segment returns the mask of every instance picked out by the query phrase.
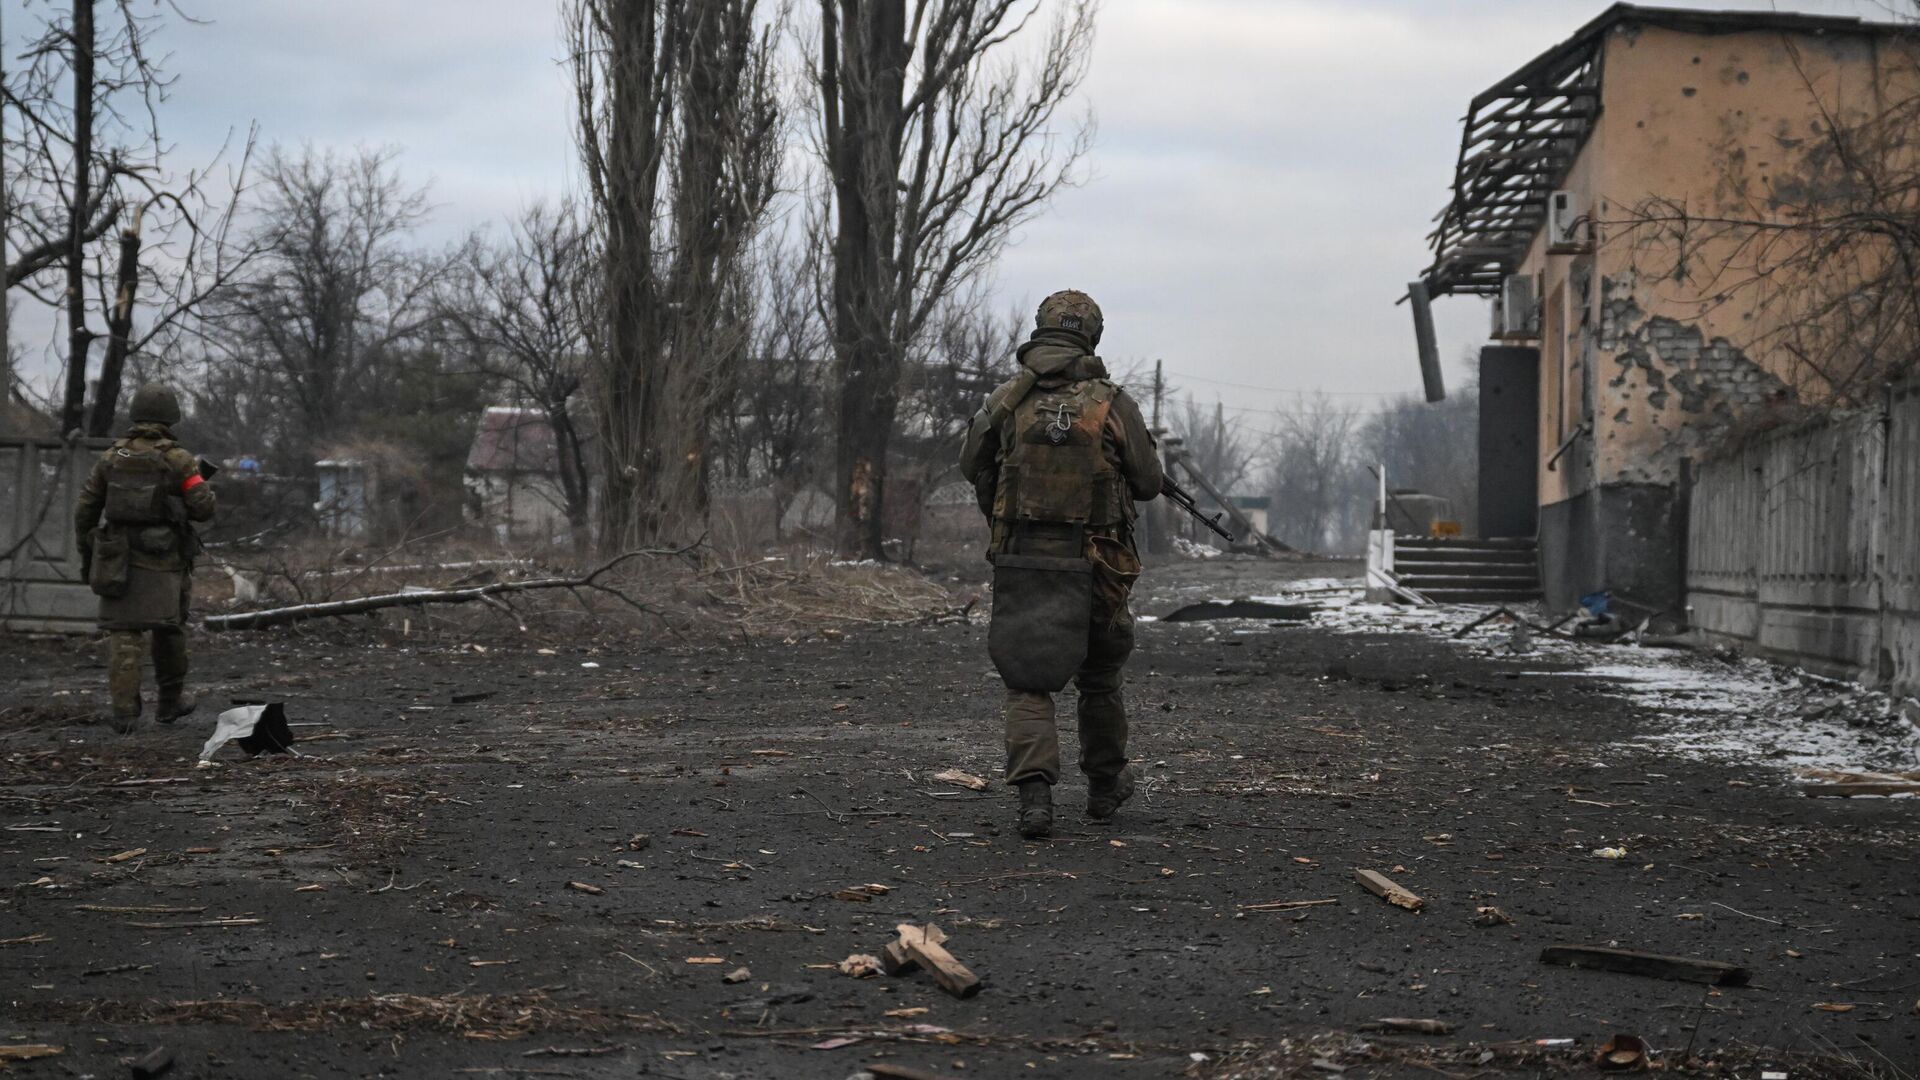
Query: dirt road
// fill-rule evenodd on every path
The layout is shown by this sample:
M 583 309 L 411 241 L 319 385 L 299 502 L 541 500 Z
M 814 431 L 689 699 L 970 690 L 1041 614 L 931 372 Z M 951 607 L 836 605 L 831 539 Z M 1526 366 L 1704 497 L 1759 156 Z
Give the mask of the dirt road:
M 180 1077 L 491 1076 L 845 1078 L 874 1063 L 979 1077 L 1351 1076 L 1539 1075 L 1547 1062 L 1581 1062 L 1610 1034 L 1634 1032 L 1670 1059 L 1686 1048 L 1743 1078 L 1794 1053 L 1826 1053 L 1792 1075 L 1914 1076 L 1920 1063 L 1920 800 L 1808 800 L 1768 765 L 1679 758 L 1630 741 L 1660 719 L 1603 681 L 1423 636 L 1337 633 L 1310 625 L 1145 623 L 1129 686 L 1144 789 L 1111 826 L 1084 820 L 1080 784 L 1063 784 L 1063 829 L 1050 843 L 1019 841 L 1004 788 L 977 793 L 928 779 L 948 767 L 992 778 L 998 769 L 997 693 L 980 625 L 876 630 L 794 642 L 600 650 L 532 640 L 474 648 L 341 627 L 199 639 L 197 669 L 218 699 L 286 700 L 308 755 L 192 767 L 212 715 L 126 739 L 69 721 L 104 678 L 97 655 L 83 644 L 2 637 L 0 836 L 0 1047 L 48 1043 L 63 1053 L 10 1067 L 18 1076 L 127 1076 L 120 1059 L 168 1046 Z M 831 969 L 850 953 L 877 953 L 901 921 L 938 923 L 987 988 L 969 1001 L 946 996 L 924 975 L 856 980 Z M 1613 945 L 1745 964 L 1754 985 L 1729 990 L 1541 965 L 1542 946 Z M 1276 571 L 1240 564 L 1163 572 L 1140 606 L 1161 615 L 1182 595 L 1258 592 Z M 1354 884 L 1355 867 L 1381 871 L 1427 900 L 1418 914 L 1389 905 Z M 1451 1036 L 1364 1032 L 1385 1017 L 1443 1020 Z M 1480 907 L 1499 907 L 1512 925 L 1475 926 Z

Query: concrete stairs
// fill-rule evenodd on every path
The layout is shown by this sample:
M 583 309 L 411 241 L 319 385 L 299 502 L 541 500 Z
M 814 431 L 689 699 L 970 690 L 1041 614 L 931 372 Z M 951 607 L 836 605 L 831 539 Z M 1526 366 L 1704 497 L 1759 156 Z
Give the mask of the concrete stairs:
M 1441 603 L 1513 604 L 1541 598 L 1536 542 L 1532 539 L 1433 539 L 1395 536 L 1394 541 L 1394 569 L 1403 584 Z

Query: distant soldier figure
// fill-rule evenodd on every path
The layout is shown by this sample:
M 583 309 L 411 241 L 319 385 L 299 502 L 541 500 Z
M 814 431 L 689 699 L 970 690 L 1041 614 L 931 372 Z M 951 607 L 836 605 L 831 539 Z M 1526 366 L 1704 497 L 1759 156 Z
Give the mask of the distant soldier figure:
M 1090 296 L 1071 290 L 1052 294 L 1039 306 L 1032 338 L 1018 350 L 1021 373 L 995 390 L 972 421 L 962 454 L 962 468 L 992 526 L 988 557 L 995 567 L 989 651 L 1005 685 L 1006 780 L 1020 791 L 1020 833 L 1030 839 L 1049 835 L 1053 822 L 1052 786 L 1059 780 L 1059 749 L 1053 695 L 1071 680 L 1077 685 L 1081 769 L 1088 779 L 1087 814 L 1097 820 L 1110 819 L 1133 792 L 1135 778 L 1126 755 L 1128 728 L 1122 693 L 1122 669 L 1135 644 L 1128 594 L 1141 569 L 1132 534 L 1137 501 L 1151 500 L 1162 490 L 1162 471 L 1152 437 L 1135 402 L 1114 382 L 1093 350 L 1102 336 L 1102 313 Z
M 165 724 L 193 711 L 196 702 L 184 689 L 189 665 L 185 632 L 193 562 L 201 547 L 191 523 L 212 519 L 216 503 L 199 459 L 173 441 L 170 428 L 182 418 L 178 400 L 171 389 L 150 383 L 134 393 L 129 410 L 132 429 L 103 454 L 87 479 L 75 508 L 75 528 L 90 588 L 100 597 L 99 623 L 110 634 L 109 681 L 114 726 L 123 733 L 137 728 L 142 714 L 141 667 L 144 633 L 152 634 L 151 652 L 158 691 L 156 719 Z

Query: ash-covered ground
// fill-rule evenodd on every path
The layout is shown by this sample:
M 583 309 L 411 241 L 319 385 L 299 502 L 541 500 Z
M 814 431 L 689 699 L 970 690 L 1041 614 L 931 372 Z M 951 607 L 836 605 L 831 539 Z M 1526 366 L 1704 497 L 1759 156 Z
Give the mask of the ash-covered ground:
M 1920 1075 L 1920 799 L 1806 799 L 1792 765 L 1915 766 L 1913 732 L 1865 699 L 1758 665 L 1697 654 L 1556 643 L 1516 656 L 1496 629 L 1448 641 L 1471 612 L 1371 610 L 1336 590 L 1353 566 L 1220 560 L 1150 569 L 1136 609 L 1161 618 L 1196 598 L 1282 595 L 1330 608 L 1307 623 L 1142 621 L 1129 690 L 1143 791 L 1110 826 L 1083 819 L 1081 784 L 1063 784 L 1060 835 L 1023 843 L 999 782 L 998 693 L 979 620 L 723 641 L 695 637 L 613 646 L 540 633 L 400 635 L 400 619 L 195 637 L 196 678 L 208 703 L 189 721 L 126 738 L 80 720 L 98 705 L 105 672 L 94 642 L 1 637 L 0 1056 L 35 1043 L 61 1052 L 6 1067 L 20 1077 L 128 1076 L 124 1060 L 165 1046 L 178 1077 L 491 1076 L 818 1078 L 883 1075 L 1094 1077 L 1523 1076 L 1578 1072 L 1610 1035 L 1638 1034 L 1661 1063 L 1757 1080 L 1764 1065 L 1799 1077 Z M 986 989 L 967 1001 L 947 996 L 924 974 L 855 980 L 834 968 L 849 954 L 878 952 L 901 922 L 937 923 Z M 1542 947 L 1603 944 L 1742 964 L 1752 985 L 1725 989 L 1541 964 Z M 302 754 L 194 767 L 215 713 L 235 699 L 286 701 Z M 1382 872 L 1426 901 L 1415 914 L 1356 885 L 1356 868 Z M 1448 1035 L 1373 1030 L 1383 1017 L 1441 1021 Z M 983 793 L 931 779 L 950 768 L 996 781 Z

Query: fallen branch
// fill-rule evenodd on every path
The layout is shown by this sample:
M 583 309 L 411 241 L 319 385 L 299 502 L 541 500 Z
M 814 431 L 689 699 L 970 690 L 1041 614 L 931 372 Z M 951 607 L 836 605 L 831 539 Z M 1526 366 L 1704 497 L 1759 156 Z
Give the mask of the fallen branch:
M 417 590 L 207 617 L 205 627 L 214 631 L 267 628 L 320 618 L 349 616 L 394 607 L 415 607 L 430 604 L 460 604 L 486 599 L 500 594 L 554 588 L 578 589 L 587 588 L 613 595 L 644 613 L 650 610 L 611 586 L 600 583 L 600 578 L 633 558 L 683 555 L 698 544 L 684 548 L 635 550 L 621 554 L 583 576 L 499 582 L 465 588 Z

